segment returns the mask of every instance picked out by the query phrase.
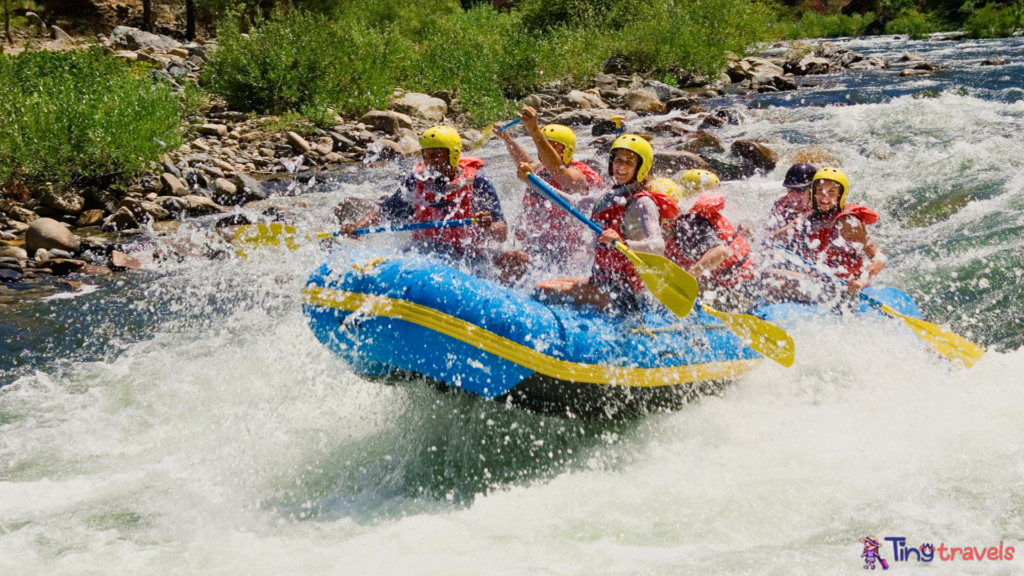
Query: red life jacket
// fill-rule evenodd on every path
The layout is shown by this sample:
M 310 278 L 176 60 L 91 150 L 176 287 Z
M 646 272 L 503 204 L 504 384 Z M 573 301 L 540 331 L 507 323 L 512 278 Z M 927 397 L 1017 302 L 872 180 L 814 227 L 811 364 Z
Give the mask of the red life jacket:
M 704 194 L 699 197 L 688 213 L 703 218 L 713 225 L 720 239 L 726 243 L 731 255 L 709 274 L 713 283 L 730 289 L 743 280 L 754 277 L 754 263 L 748 259 L 750 248 L 745 239 L 736 233 L 734 227 L 721 213 L 725 206 L 724 196 Z M 674 234 L 670 234 L 666 246 L 665 255 L 685 269 L 689 269 L 699 261 L 688 258 L 681 249 Z
M 524 231 L 523 239 L 544 252 L 560 253 L 568 258 L 583 250 L 584 226 L 577 222 L 575 218 L 528 187 L 523 199 L 523 211 L 518 228 Z M 570 164 L 584 175 L 588 189 L 601 187 L 603 183 L 599 175 L 587 164 L 575 161 Z M 563 191 L 562 187 L 553 179 L 548 171 L 542 170 L 537 175 L 559 191 Z
M 592 220 L 604 229 L 612 229 L 621 235 L 622 231 L 621 227 L 626 210 L 636 201 L 641 198 L 651 198 L 657 205 L 660 215 L 661 222 L 674 220 L 678 214 L 678 207 L 672 198 L 663 193 L 646 190 L 623 194 L 613 192 L 602 197 L 595 208 Z M 612 276 L 624 277 L 635 292 L 643 291 L 643 283 L 632 264 L 627 257 L 612 246 L 599 243 L 595 253 L 595 267 L 599 273 L 608 273 Z M 626 199 L 622 204 L 615 201 L 620 198 Z
M 461 171 L 451 184 L 459 184 L 449 192 L 442 191 L 438 193 L 427 191 L 423 180 L 416 178 L 416 195 L 413 220 L 414 223 L 470 218 L 474 216 L 472 203 L 474 182 L 477 171 L 484 166 L 484 162 L 477 158 L 463 155 L 457 164 Z M 478 225 L 454 228 L 419 230 L 413 232 L 413 240 L 445 244 L 453 247 L 459 252 L 481 252 L 486 239 L 483 230 Z M 415 168 L 415 174 L 421 174 L 427 169 L 421 161 Z
M 845 208 L 831 215 L 826 216 L 807 213 L 801 230 L 802 236 L 797 245 L 798 250 L 804 258 L 823 264 L 832 270 L 837 277 L 844 280 L 859 279 L 870 260 L 864 252 L 862 247 L 858 248 L 841 236 L 839 224 L 849 216 L 853 216 L 866 225 L 877 223 L 879 216 L 873 209 L 849 203 Z

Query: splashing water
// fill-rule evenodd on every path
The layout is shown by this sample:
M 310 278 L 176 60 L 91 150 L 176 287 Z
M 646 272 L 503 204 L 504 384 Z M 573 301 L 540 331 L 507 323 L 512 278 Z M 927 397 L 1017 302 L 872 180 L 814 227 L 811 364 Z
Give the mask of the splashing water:
M 854 49 L 895 60 L 906 50 L 958 65 L 931 77 L 895 81 L 895 71 L 827 76 L 817 89 L 749 98 L 745 123 L 724 129 L 724 137 L 764 139 L 785 158 L 771 175 L 725 185 L 730 219 L 757 224 L 765 215 L 791 158 L 813 146 L 835 158 L 852 179 L 851 201 L 877 208 L 883 217 L 872 233 L 891 259 L 879 282 L 907 290 L 921 303 L 925 316 L 991 348 L 969 372 L 938 358 L 890 320 L 852 319 L 804 323 L 792 330 L 799 352 L 791 370 L 768 363 L 723 391 L 677 411 L 628 422 L 586 422 L 540 417 L 501 405 L 410 386 L 389 386 L 357 378 L 310 334 L 300 308 L 300 290 L 325 253 L 315 244 L 287 254 L 267 252 L 246 260 L 194 260 L 120 278 L 77 298 L 39 301 L 0 308 L 4 346 L 0 396 L 0 569 L 6 574 L 279 573 L 845 574 L 861 565 L 859 539 L 871 535 L 959 546 L 1017 545 L 1024 539 L 1024 458 L 1017 439 L 1024 435 L 1022 378 L 1024 187 L 1020 132 L 1024 121 L 1023 63 L 988 69 L 963 64 L 995 52 L 1021 62 L 1024 51 L 1019 39 L 970 43 L 898 42 L 890 38 L 852 41 Z M 361 168 L 317 187 L 314 194 L 280 200 L 302 229 L 330 229 L 332 206 L 343 196 L 376 197 L 391 191 L 406 167 Z M 513 222 L 523 187 L 498 142 L 481 151 Z M 967 563 L 977 572 L 1017 573 L 1016 561 Z M 935 562 L 929 567 L 943 573 L 963 573 L 961 562 Z M 177 234 L 181 242 L 204 231 L 188 223 Z M 881 557 L 902 568 L 885 542 Z M 366 239 L 387 246 L 394 237 Z

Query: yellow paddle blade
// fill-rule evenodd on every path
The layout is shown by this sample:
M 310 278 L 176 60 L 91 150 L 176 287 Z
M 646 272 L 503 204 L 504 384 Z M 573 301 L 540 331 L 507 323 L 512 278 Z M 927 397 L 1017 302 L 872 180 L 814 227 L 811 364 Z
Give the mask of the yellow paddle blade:
M 702 310 L 717 318 L 727 326 L 750 347 L 759 353 L 786 367 L 792 366 L 795 358 L 795 345 L 788 333 L 782 329 L 759 318 L 749 315 L 717 311 L 702 303 Z
M 261 246 L 278 246 L 283 242 L 289 250 L 297 249 L 299 245 L 294 242 L 293 238 L 296 233 L 294 227 L 281 224 L 261 224 L 257 225 L 243 225 L 236 228 L 234 241 L 239 256 L 245 258 L 248 250 Z
M 615 242 L 614 246 L 631 261 L 641 279 L 652 294 L 675 314 L 680 317 L 685 317 L 692 310 L 699 291 L 698 283 L 694 277 L 666 258 L 652 254 L 634 252 L 620 242 Z
M 885 313 L 893 317 L 902 319 L 907 325 L 935 350 L 947 358 L 962 361 L 967 368 L 972 368 L 985 353 L 983 348 L 956 334 L 945 330 L 939 326 L 922 320 L 910 317 L 900 313 L 888 306 L 883 304 L 881 308 Z

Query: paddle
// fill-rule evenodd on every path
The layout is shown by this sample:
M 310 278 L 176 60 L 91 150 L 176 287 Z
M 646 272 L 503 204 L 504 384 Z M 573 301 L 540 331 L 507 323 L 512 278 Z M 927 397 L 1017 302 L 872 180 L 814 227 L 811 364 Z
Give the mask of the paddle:
M 685 317 L 693 308 L 699 289 L 695 278 L 664 257 L 652 254 L 633 252 L 621 242 L 615 241 L 612 245 L 626 256 L 634 266 L 641 279 L 654 296 L 680 317 Z M 604 230 L 573 207 L 545 182 L 530 171 L 527 175 L 529 185 L 540 194 L 566 211 L 600 235 Z
M 939 326 L 901 313 L 861 291 L 858 297 L 863 301 L 893 318 L 901 319 L 912 330 L 933 349 L 945 357 L 963 362 L 968 369 L 974 366 L 985 353 L 985 349 L 956 334 L 946 330 Z M 830 271 L 806 260 L 798 255 L 778 246 L 774 246 L 792 259 L 798 260 L 840 286 L 845 287 L 846 283 L 833 275 Z
M 634 252 L 617 240 L 613 245 L 631 261 L 641 279 L 654 296 L 679 317 L 684 317 L 692 310 L 699 291 L 698 283 L 694 277 L 666 258 L 652 254 Z M 721 312 L 702 304 L 701 309 L 717 318 L 756 351 L 787 367 L 793 364 L 795 348 L 791 337 L 783 330 L 753 316 Z M 545 182 L 534 174 L 528 172 L 527 177 L 532 188 L 546 198 L 571 214 L 598 234 L 602 234 L 604 230 L 573 207 Z
M 235 243 L 239 248 L 239 254 L 243 255 L 243 247 L 248 246 L 253 247 L 265 245 L 279 246 L 283 241 L 289 250 L 294 250 L 301 246 L 293 241 L 298 232 L 294 227 L 281 224 L 240 225 L 235 233 Z M 356 235 L 363 235 L 387 232 L 395 232 L 416 230 L 450 228 L 468 226 L 477 223 L 475 218 L 449 220 L 370 228 L 362 228 L 352 231 Z M 320 232 L 304 236 L 305 241 L 310 241 L 331 238 L 340 236 L 339 232 Z
M 475 151 L 484 145 L 493 135 L 493 127 L 497 124 L 493 124 L 486 127 L 482 132 L 484 136 L 483 138 L 473 145 L 470 151 Z M 502 133 L 514 127 L 522 122 L 522 118 L 517 118 L 499 127 L 497 132 Z

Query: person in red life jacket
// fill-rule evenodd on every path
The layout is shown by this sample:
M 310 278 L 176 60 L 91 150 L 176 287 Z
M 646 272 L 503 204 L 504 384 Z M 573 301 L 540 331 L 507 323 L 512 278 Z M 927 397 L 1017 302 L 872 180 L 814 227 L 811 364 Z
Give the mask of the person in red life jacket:
M 542 129 L 538 125 L 536 110 L 526 106 L 520 113 L 523 125 L 533 140 L 540 162 L 534 161 L 529 155 L 510 135 L 495 128 L 494 132 L 505 144 L 509 153 L 517 165 L 528 164 L 531 172 L 549 183 L 575 205 L 578 196 L 585 196 L 602 187 L 602 179 L 589 165 L 573 160 L 577 138 L 571 128 L 551 123 Z M 584 252 L 587 239 L 585 226 L 527 186 L 523 201 L 523 210 L 516 225 L 515 238 L 531 258 L 554 263 L 563 267 Z M 527 178 L 524 169 L 520 169 L 517 176 L 525 182 Z
M 462 155 L 461 137 L 455 129 L 447 126 L 435 126 L 425 131 L 420 138 L 423 159 L 401 183 L 397 192 L 382 201 L 379 208 L 373 209 L 353 223 L 342 226 L 340 232 L 343 236 L 356 237 L 351 233 L 356 229 L 375 225 L 383 221 L 396 224 L 477 218 L 477 225 L 457 228 L 418 230 L 412 233 L 414 243 L 419 250 L 429 253 L 436 253 L 455 259 L 480 260 L 485 254 L 487 240 L 504 242 L 507 237 L 507 228 L 495 187 L 486 177 L 478 173 L 485 163 L 477 158 Z
M 564 299 L 568 298 L 578 303 L 585 303 L 624 312 L 640 311 L 642 299 L 647 290 L 629 259 L 612 246 L 615 241 L 623 242 L 631 250 L 662 255 L 665 248 L 665 240 L 662 233 L 662 221 L 674 219 L 678 212 L 675 201 L 668 195 L 648 189 L 647 178 L 653 163 L 653 148 L 644 138 L 631 134 L 624 134 L 612 143 L 608 173 L 614 181 L 614 188 L 597 201 L 593 209 L 592 220 L 605 230 L 598 239 L 593 267 L 589 279 L 562 279 L 543 282 L 536 287 L 540 298 Z
M 686 270 L 699 280 L 702 289 L 714 291 L 724 299 L 733 292 L 748 288 L 747 283 L 756 276 L 754 264 L 750 257 L 750 248 L 745 239 L 722 214 L 725 204 L 724 196 L 713 193 L 719 182 L 717 175 L 704 170 L 689 170 L 680 178 L 687 196 L 703 191 L 696 199 L 692 206 L 669 224 L 665 256 Z
M 846 282 L 846 291 L 853 296 L 869 285 L 885 266 L 886 258 L 868 234 L 866 227 L 877 222 L 878 213 L 864 206 L 846 203 L 849 192 L 849 180 L 843 172 L 835 168 L 824 168 L 816 172 L 812 186 L 811 210 L 776 233 L 774 238 L 785 240 L 788 246 L 806 260 L 827 268 L 832 275 Z
M 766 225 L 766 230 L 770 233 L 777 231 L 795 219 L 811 210 L 810 189 L 817 169 L 809 163 L 798 163 L 791 166 L 787 172 L 782 186 L 787 189 L 786 193 L 775 202 Z

